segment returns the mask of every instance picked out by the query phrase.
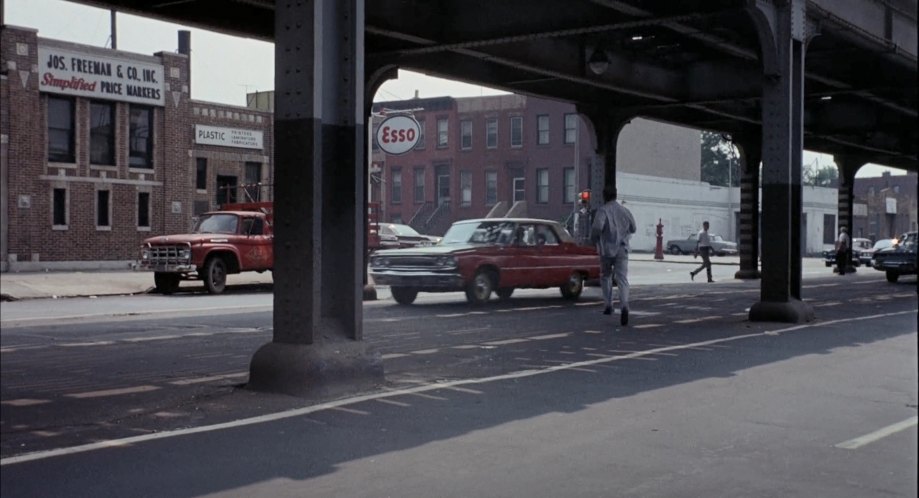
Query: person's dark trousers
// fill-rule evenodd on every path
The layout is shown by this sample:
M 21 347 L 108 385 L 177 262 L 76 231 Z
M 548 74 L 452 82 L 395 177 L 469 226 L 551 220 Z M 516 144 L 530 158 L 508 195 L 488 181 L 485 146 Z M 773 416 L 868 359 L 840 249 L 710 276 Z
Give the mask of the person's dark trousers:
M 836 251 L 836 263 L 839 275 L 844 275 L 846 266 L 846 251 Z
M 702 259 L 702 265 L 691 273 L 692 277 L 700 272 L 705 269 L 707 273 L 707 278 L 709 282 L 713 282 L 712 276 L 711 263 L 710 261 L 711 247 L 704 246 L 699 248 L 699 253 Z

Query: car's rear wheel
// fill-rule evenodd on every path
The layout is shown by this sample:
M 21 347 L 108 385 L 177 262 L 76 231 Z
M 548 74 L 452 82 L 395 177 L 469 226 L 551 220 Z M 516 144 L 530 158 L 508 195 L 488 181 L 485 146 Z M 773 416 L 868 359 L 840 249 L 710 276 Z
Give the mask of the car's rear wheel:
M 160 293 L 166 295 L 172 294 L 179 289 L 181 277 L 179 274 L 174 273 L 156 272 L 154 275 L 154 281 L 156 290 Z
M 671 254 L 676 255 L 680 255 L 683 253 L 677 245 L 672 245 L 669 250 Z
M 413 288 L 403 287 L 392 287 L 390 290 L 395 301 L 400 304 L 405 305 L 409 305 L 413 303 L 417 296 L 418 290 Z
M 501 299 L 509 299 L 513 293 L 514 292 L 514 288 L 500 288 L 495 291 L 495 292 L 497 296 Z
M 886 272 L 886 280 L 891 283 L 895 283 L 897 282 L 899 277 L 899 273 L 894 271 L 888 270 Z
M 577 272 L 574 272 L 569 276 L 569 280 L 563 285 L 560 288 L 561 293 L 564 298 L 574 300 L 580 297 L 584 287 L 584 282 L 583 275 Z
M 492 273 L 486 270 L 479 270 L 472 281 L 468 286 L 466 290 L 466 296 L 469 303 L 478 305 L 486 303 L 489 299 L 494 288 L 495 279 Z
M 207 260 L 203 277 L 204 283 L 207 290 L 210 294 L 220 294 L 225 290 L 227 277 L 227 268 L 226 263 L 221 257 L 215 256 Z

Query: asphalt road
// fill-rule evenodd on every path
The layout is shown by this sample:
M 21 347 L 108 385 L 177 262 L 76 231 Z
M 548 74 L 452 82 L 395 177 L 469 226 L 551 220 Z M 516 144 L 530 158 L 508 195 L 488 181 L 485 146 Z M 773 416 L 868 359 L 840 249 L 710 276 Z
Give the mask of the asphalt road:
M 46 496 L 916 496 L 917 310 L 915 279 L 888 285 L 882 274 L 863 272 L 853 276 L 808 278 L 802 292 L 818 313 L 816 323 L 795 326 L 746 322 L 747 307 L 758 299 L 759 283 L 724 279 L 715 284 L 635 285 L 631 327 L 618 327 L 618 317 L 602 317 L 598 289 L 589 289 L 577 304 L 558 299 L 556 291 L 520 291 L 511 300 L 473 309 L 457 294 L 423 295 L 415 306 L 402 307 L 387 299 L 365 304 L 365 340 L 383 355 L 388 383 L 380 391 L 318 403 L 242 390 L 252 352 L 271 337 L 270 293 L 180 299 L 156 296 L 64 301 L 82 314 L 66 309 L 39 319 L 21 308 L 3 308 L 0 489 L 4 497 Z M 251 308 L 243 308 L 234 298 L 249 299 Z

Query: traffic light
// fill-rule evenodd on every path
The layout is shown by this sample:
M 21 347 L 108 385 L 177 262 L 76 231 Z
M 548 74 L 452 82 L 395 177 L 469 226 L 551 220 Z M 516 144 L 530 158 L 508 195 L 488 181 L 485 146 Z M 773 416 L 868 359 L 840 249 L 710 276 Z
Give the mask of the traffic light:
M 590 197 L 591 191 L 590 189 L 586 189 L 582 191 L 581 191 L 579 195 L 580 202 L 583 204 L 589 204 L 590 202 Z

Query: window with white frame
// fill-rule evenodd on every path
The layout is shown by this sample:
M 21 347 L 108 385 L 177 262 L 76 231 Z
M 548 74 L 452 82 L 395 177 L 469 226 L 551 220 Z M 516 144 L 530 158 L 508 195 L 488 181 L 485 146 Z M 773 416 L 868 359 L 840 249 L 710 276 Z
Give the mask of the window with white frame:
M 485 171 L 485 205 L 490 206 L 497 204 L 497 171 Z
M 564 198 L 563 203 L 573 204 L 575 201 L 576 190 L 575 181 L 575 168 L 564 168 L 563 173 Z
M 149 192 L 137 192 L 137 226 L 139 230 L 149 230 L 151 226 L 150 217 L 151 209 L 151 205 L 150 201 L 151 197 Z
M 472 172 L 463 170 L 465 171 L 460 171 L 461 206 L 466 207 L 471 206 L 472 202 Z
M 54 188 L 52 194 L 52 226 L 59 229 L 67 228 L 69 221 L 69 201 L 68 190 L 65 188 Z
M 439 118 L 437 121 L 437 148 L 444 148 L 448 146 L 448 120 L 445 118 Z
M 542 145 L 549 144 L 550 140 L 549 127 L 549 115 L 538 115 L 537 118 L 537 144 Z
M 519 148 L 523 146 L 523 117 L 520 116 L 510 117 L 510 146 L 513 148 Z
M 565 114 L 565 118 L 564 121 L 565 125 L 564 144 L 572 144 L 576 143 L 577 139 L 578 125 L 578 115 L 573 113 Z
M 94 165 L 115 165 L 115 128 L 114 124 L 115 108 L 115 104 L 110 102 L 90 102 L 90 163 Z
M 402 175 L 401 168 L 392 168 L 391 187 L 391 195 L 390 199 L 392 203 L 400 203 L 402 195 Z
M 425 202 L 425 171 L 424 167 L 416 167 L 414 170 L 413 195 L 415 204 Z
M 111 191 L 109 190 L 100 189 L 96 191 L 96 229 L 111 229 L 111 210 L 112 206 L 111 199 Z
M 463 120 L 460 122 L 461 134 L 461 149 L 468 150 L 472 148 L 472 120 Z
M 153 108 L 141 106 L 131 106 L 129 116 L 129 166 L 133 168 L 153 168 Z
M 549 170 L 546 168 L 536 170 L 537 190 L 537 203 L 546 204 L 549 200 Z
M 486 121 L 486 147 L 490 149 L 497 148 L 498 144 L 498 118 L 488 118 Z
M 75 163 L 75 145 L 74 138 L 75 134 L 74 109 L 75 104 L 73 99 L 67 98 L 49 97 L 47 103 L 47 136 L 48 162 Z

